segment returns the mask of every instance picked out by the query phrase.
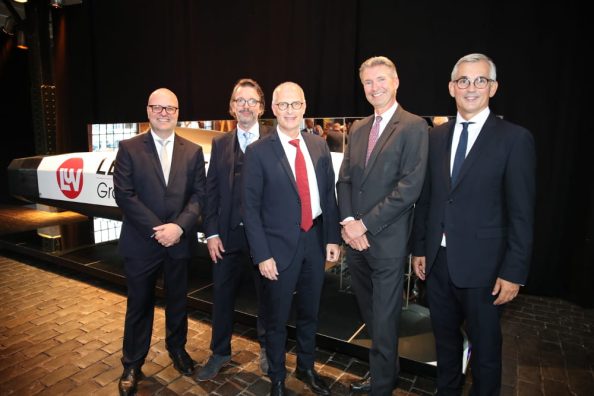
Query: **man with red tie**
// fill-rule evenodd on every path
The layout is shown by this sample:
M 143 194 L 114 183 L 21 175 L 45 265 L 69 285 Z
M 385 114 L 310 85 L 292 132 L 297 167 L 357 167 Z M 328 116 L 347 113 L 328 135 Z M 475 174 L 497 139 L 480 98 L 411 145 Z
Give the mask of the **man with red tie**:
M 278 124 L 276 130 L 247 147 L 243 183 L 244 224 L 253 260 L 264 278 L 263 297 L 266 313 L 266 351 L 269 364 L 268 376 L 271 380 L 271 395 L 286 395 L 284 382 L 286 376 L 285 359 L 286 327 L 294 296 L 297 315 L 296 322 L 297 360 L 296 377 L 301 380 L 316 394 L 330 395 L 329 388 L 314 369 L 315 336 L 317 329 L 319 303 L 324 277 L 325 261 L 338 261 L 340 237 L 334 183 L 334 173 L 330 153 L 326 142 L 318 136 L 300 132 L 306 105 L 303 90 L 296 83 L 286 82 L 278 86 L 273 92 L 272 109 Z

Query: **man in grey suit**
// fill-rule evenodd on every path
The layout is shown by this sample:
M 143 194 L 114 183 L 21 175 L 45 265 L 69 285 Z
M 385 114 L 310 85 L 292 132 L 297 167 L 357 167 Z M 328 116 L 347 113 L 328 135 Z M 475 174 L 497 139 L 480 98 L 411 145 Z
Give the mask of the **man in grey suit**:
M 370 377 L 350 385 L 354 393 L 370 393 L 374 395 L 390 395 L 397 382 L 399 369 L 398 358 L 398 331 L 403 289 L 404 266 L 408 252 L 407 245 L 413 218 L 413 207 L 421 191 L 426 170 L 428 143 L 428 126 L 423 119 L 404 110 L 395 100 L 399 81 L 394 63 L 387 58 L 382 56 L 369 58 L 360 67 L 359 74 L 367 99 L 374 108 L 374 114 L 353 124 L 338 179 L 337 188 L 343 239 L 348 243 L 347 260 L 352 275 L 352 284 L 364 322 L 372 341 L 369 357 L 370 367 Z
M 119 243 L 119 253 L 123 256 L 128 295 L 124 334 L 122 363 L 124 370 L 119 382 L 120 395 L 134 395 L 138 380 L 142 377 L 141 369 L 150 347 L 155 303 L 154 290 L 158 275 L 162 272 L 166 294 L 166 347 L 176 369 L 185 375 L 192 375 L 195 364 L 184 348 L 187 340 L 187 270 L 193 245 L 197 245 L 196 227 L 198 218 L 203 209 L 205 194 L 205 163 L 201 147 L 177 135 L 174 131 L 178 118 L 179 105 L 176 95 L 168 89 L 162 88 L 153 92 L 148 99 L 147 113 L 150 124 L 149 131 L 120 142 L 113 176 L 115 199 L 123 214 L 123 221 Z

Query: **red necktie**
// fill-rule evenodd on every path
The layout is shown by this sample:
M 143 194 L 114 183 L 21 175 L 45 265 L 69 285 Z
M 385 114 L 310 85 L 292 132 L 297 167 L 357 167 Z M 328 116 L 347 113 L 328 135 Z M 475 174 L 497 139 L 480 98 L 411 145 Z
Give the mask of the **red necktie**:
M 365 164 L 366 165 L 377 141 L 379 136 L 380 123 L 382 119 L 382 117 L 380 116 L 376 116 L 374 124 L 372 126 L 369 136 L 368 145 Z
M 296 182 L 301 203 L 301 224 L 300 226 L 303 231 L 308 231 L 313 226 L 311 202 L 308 178 L 306 165 L 304 157 L 299 145 L 299 139 L 295 139 L 288 142 L 296 147 L 295 168 Z

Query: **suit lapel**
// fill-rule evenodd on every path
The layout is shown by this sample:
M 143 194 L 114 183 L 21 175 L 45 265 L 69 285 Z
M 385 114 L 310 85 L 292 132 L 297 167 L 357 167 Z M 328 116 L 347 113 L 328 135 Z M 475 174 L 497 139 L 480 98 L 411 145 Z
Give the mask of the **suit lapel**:
M 447 139 L 444 143 L 445 154 L 442 160 L 443 160 L 442 169 L 443 173 L 443 177 L 447 180 L 447 184 L 451 191 L 451 173 L 450 169 L 451 155 L 451 149 L 453 138 L 454 131 L 456 123 L 454 119 L 449 127 L 448 133 L 445 138 Z
M 181 138 L 175 133 L 174 141 L 170 171 L 167 186 L 172 185 L 179 170 L 179 167 L 184 163 L 179 158 L 183 158 L 185 150 L 185 145 Z M 164 183 L 164 177 L 163 180 Z
M 278 135 L 279 131 L 275 131 L 271 134 L 270 143 L 273 148 L 273 150 L 278 160 L 281 164 L 291 183 L 296 194 L 298 195 L 298 189 L 296 183 L 295 177 L 289 163 L 280 139 Z
M 366 166 L 365 165 L 364 172 L 362 178 L 362 183 L 364 183 L 366 179 L 374 165 L 379 154 L 383 148 L 386 143 L 394 133 L 397 133 L 397 127 L 401 116 L 402 108 L 399 104 L 394 114 L 382 132 L 373 150 L 370 155 L 369 160 Z M 371 126 L 367 134 L 367 141 L 369 141 L 369 134 L 371 130 Z M 370 119 L 374 120 L 374 116 Z M 367 145 L 365 145 L 366 149 L 367 151 Z M 364 157 L 366 156 L 366 151 Z
M 229 137 L 222 151 L 224 158 L 227 158 L 226 163 L 229 168 L 227 171 L 229 191 L 233 191 L 234 175 L 234 169 L 236 156 L 235 153 L 235 148 L 238 143 L 238 131 L 236 127 Z

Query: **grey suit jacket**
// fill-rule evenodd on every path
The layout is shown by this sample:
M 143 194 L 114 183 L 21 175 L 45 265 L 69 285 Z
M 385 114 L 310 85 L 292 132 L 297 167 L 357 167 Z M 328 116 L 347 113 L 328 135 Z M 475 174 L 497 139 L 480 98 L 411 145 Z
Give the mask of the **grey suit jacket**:
M 353 123 L 339 175 L 337 186 L 339 210 L 341 219 L 351 216 L 362 220 L 368 230 L 367 237 L 370 244 L 371 257 L 380 258 L 402 257 L 408 254 L 407 243 L 411 228 L 414 204 L 420 195 L 426 171 L 428 147 L 428 125 L 422 118 L 406 111 L 399 105 L 385 128 L 375 146 L 367 165 L 365 163 L 369 135 L 374 119 L 374 115 Z

